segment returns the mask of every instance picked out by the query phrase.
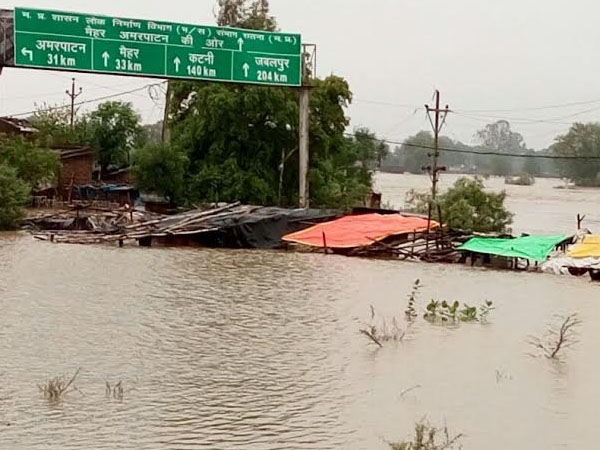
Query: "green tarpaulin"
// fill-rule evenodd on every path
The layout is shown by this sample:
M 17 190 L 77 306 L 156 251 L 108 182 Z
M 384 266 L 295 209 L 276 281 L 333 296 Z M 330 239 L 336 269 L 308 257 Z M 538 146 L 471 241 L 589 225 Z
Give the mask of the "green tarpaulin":
M 508 257 L 521 258 L 536 261 L 544 261 L 554 248 L 559 244 L 569 238 L 569 236 L 563 235 L 554 235 L 552 236 L 528 236 L 512 239 L 488 238 L 473 238 L 458 248 L 459 250 L 464 251 Z

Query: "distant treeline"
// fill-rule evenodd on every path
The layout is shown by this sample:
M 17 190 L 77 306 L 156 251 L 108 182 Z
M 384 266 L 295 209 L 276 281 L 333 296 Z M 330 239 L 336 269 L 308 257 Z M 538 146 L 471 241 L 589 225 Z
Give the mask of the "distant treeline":
M 507 139 L 503 142 L 492 143 L 489 139 L 487 145 L 483 144 L 473 146 L 442 136 L 439 141 L 440 155 L 440 164 L 446 167 L 448 172 L 471 174 L 482 174 L 502 176 L 528 174 L 538 177 L 556 177 L 561 175 L 553 159 L 539 158 L 539 156 L 553 154 L 551 149 L 536 151 L 526 148 L 517 135 L 517 139 Z M 430 154 L 434 145 L 434 139 L 431 132 L 423 131 L 409 138 L 401 145 L 394 148 L 387 156 L 380 167 L 382 171 L 396 172 L 403 171 L 410 173 L 420 174 L 424 172 L 423 168 L 430 164 Z M 504 156 L 508 154 L 524 156 Z M 499 153 L 492 156 L 488 153 Z

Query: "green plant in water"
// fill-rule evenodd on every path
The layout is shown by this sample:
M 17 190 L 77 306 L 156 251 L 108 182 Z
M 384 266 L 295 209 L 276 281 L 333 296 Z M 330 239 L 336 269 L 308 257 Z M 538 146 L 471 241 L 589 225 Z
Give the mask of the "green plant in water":
M 490 312 L 494 309 L 493 302 L 487 301 L 478 308 L 463 303 L 461 310 L 459 301 L 449 303 L 446 301 L 440 302 L 432 299 L 427 306 L 424 318 L 430 322 L 454 323 L 467 322 L 478 322 L 485 323 Z
M 473 307 L 466 304 L 465 304 L 463 309 L 460 311 L 459 320 L 462 322 L 473 322 L 478 321 L 478 312 L 477 307 Z
M 479 321 L 482 323 L 486 323 L 487 321 L 488 316 L 495 308 L 492 301 L 486 300 L 484 304 L 479 306 Z
M 411 321 L 417 318 L 418 314 L 416 308 L 416 299 L 418 292 L 422 286 L 419 279 L 416 279 L 414 283 L 411 291 L 408 297 L 408 305 L 405 313 L 407 320 Z
M 463 436 L 461 434 L 451 437 L 447 427 L 439 429 L 428 424 L 422 421 L 416 424 L 414 437 L 409 441 L 403 441 L 395 443 L 389 443 L 391 450 L 446 450 L 461 449 L 460 442 Z

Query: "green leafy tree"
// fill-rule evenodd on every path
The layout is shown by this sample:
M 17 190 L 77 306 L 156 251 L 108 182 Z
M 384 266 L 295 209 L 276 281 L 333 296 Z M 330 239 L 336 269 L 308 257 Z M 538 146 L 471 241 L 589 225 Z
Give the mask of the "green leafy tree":
M 523 137 L 520 133 L 513 131 L 509 122 L 505 120 L 499 120 L 499 121 L 486 125 L 483 129 L 478 131 L 475 136 L 480 142 L 484 149 L 488 151 L 492 151 L 501 154 L 524 154 L 528 152 L 527 147 Z M 494 156 L 490 158 L 490 172 L 499 176 L 504 176 L 516 173 L 521 170 L 522 162 L 517 158 L 513 158 L 506 156 Z
M 0 138 L 0 163 L 7 165 L 15 169 L 18 177 L 30 186 L 30 190 L 33 188 L 44 187 L 52 183 L 56 180 L 60 167 L 60 162 L 59 157 L 56 153 L 46 149 L 39 148 L 36 143 L 28 140 L 20 136 L 16 137 L 4 137 Z
M 70 109 L 65 105 L 57 105 L 51 106 L 45 103 L 38 106 L 36 112 L 28 119 L 32 126 L 38 130 L 35 136 L 37 142 L 43 147 L 58 147 L 68 145 L 77 145 L 82 143 L 85 139 L 83 122 L 77 116 L 72 129 L 70 123 Z
M 442 220 L 449 228 L 475 232 L 489 233 L 496 232 L 502 233 L 510 231 L 509 227 L 512 223 L 513 215 L 506 208 L 504 204 L 506 197 L 506 192 L 494 193 L 486 192 L 482 180 L 478 178 L 473 179 L 462 177 L 455 182 L 452 188 L 437 197 L 434 203 L 429 195 L 411 191 L 407 197 L 407 202 L 410 208 L 418 213 L 427 214 L 431 204 L 432 208 L 432 215 L 435 219 L 440 220 L 437 213 L 437 204 L 440 208 L 442 213 Z
M 425 173 L 424 168 L 431 164 L 431 154 L 434 148 L 434 137 L 432 133 L 428 131 L 420 131 L 419 133 L 406 139 L 398 151 L 400 157 L 401 165 L 408 171 L 412 173 L 419 174 Z M 451 151 L 445 151 L 444 149 L 456 150 L 469 149 L 469 147 L 457 141 L 454 141 L 448 137 L 444 136 L 440 136 L 438 143 L 440 156 L 439 161 L 440 165 L 449 166 L 466 166 L 470 164 L 470 159 L 467 154 Z
M 83 123 L 85 138 L 94 149 L 101 169 L 101 173 L 105 173 L 110 166 L 116 166 L 121 167 L 130 163 L 130 154 L 133 149 L 141 146 L 143 135 L 140 118 L 134 110 L 132 104 L 119 101 L 110 101 L 99 105 L 97 109 L 84 117 Z
M 417 174 L 421 174 L 424 173 L 424 167 L 427 167 L 430 163 L 430 157 L 429 155 L 434 145 L 434 138 L 431 132 L 425 131 L 420 131 L 414 136 L 412 136 L 405 140 L 400 149 L 402 165 L 406 171 Z
M 500 153 L 512 153 L 526 150 L 527 148 L 523 137 L 520 133 L 512 131 L 510 123 L 505 120 L 500 120 L 499 121 L 486 125 L 482 130 L 477 131 L 476 136 L 484 147 Z
M 0 230 L 11 230 L 15 228 L 18 222 L 23 217 L 23 207 L 29 199 L 30 191 L 31 187 L 26 182 L 19 178 L 18 174 L 16 169 L 4 163 L 0 163 Z
M 561 160 L 558 167 L 561 176 L 569 179 L 579 185 L 600 185 L 600 160 L 595 158 L 600 158 L 600 123 L 575 123 L 570 129 L 568 133 L 560 136 L 556 138 L 556 142 L 551 149 L 555 155 L 569 157 L 579 157 L 583 159 L 567 159 Z M 587 157 L 592 157 L 592 159 L 584 159 Z
M 286 88 L 231 85 L 202 82 L 173 82 L 170 91 L 169 128 L 173 144 L 185 150 L 189 162 L 186 177 L 186 201 L 241 201 L 245 203 L 295 205 L 298 200 L 298 91 Z M 358 131 L 356 136 L 347 139 L 345 132 L 348 122 L 345 111 L 352 98 L 348 83 L 341 77 L 331 76 L 323 80 L 315 79 L 311 95 L 310 146 L 311 151 L 309 175 L 312 206 L 330 206 L 351 205 L 360 199 L 361 204 L 371 187 L 373 170 L 387 150 L 368 130 Z M 271 30 L 276 28 L 276 23 L 269 13 L 267 2 L 222 1 L 218 19 L 218 24 Z
M 142 190 L 160 195 L 166 198 L 172 203 L 177 203 L 182 201 L 185 190 L 185 176 L 188 159 L 184 152 L 174 146 L 167 144 L 148 144 L 135 153 L 133 169 L 137 185 Z
M 370 170 L 378 169 L 390 152 L 388 144 L 382 141 L 377 139 L 376 135 L 367 128 L 361 127 L 354 130 L 354 136 L 350 139 L 354 145 L 358 162 L 364 165 L 367 164 L 366 168 Z
M 219 11 L 217 17 L 217 24 L 220 26 L 229 26 L 247 29 L 251 29 L 269 31 L 277 31 L 277 24 L 275 18 L 270 15 L 269 0 L 257 0 L 250 2 L 246 0 L 218 0 Z
M 163 122 L 162 120 L 152 124 L 147 124 L 142 126 L 143 137 L 143 141 L 147 144 L 157 144 L 162 142 L 162 128 Z

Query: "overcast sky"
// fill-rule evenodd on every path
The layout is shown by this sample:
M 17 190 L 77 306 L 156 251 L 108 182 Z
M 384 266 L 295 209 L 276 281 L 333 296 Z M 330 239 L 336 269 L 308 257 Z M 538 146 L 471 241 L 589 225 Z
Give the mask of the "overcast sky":
M 355 100 L 348 113 L 354 126 L 368 126 L 382 137 L 400 141 L 422 129 L 429 129 L 423 105 L 431 101 L 434 89 L 441 90 L 442 102 L 455 111 L 448 119 L 444 134 L 470 144 L 474 132 L 489 122 L 505 118 L 522 134 L 530 147 L 541 149 L 552 143 L 556 135 L 567 131 L 572 121 L 595 121 L 600 115 L 600 28 L 598 24 L 600 4 L 592 0 L 506 0 L 499 2 L 476 0 L 271 0 L 271 8 L 282 30 L 302 34 L 304 42 L 318 44 L 318 75 L 336 74 L 348 78 Z M 77 0 L 23 0 L 18 4 L 3 3 L 3 7 L 25 6 L 187 23 L 214 24 L 214 0 L 171 0 L 167 2 L 151 0 L 104 0 L 100 2 Z M 0 115 L 8 115 L 31 111 L 36 103 L 62 104 L 67 101 L 65 90 L 70 87 L 71 73 L 6 68 L 0 77 Z M 137 88 L 156 81 L 127 77 L 74 74 L 84 93 L 77 100 L 88 100 Z M 164 101 L 156 90 L 150 94 L 146 89 L 121 98 L 133 102 L 146 123 L 161 119 Z

